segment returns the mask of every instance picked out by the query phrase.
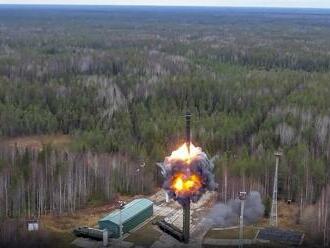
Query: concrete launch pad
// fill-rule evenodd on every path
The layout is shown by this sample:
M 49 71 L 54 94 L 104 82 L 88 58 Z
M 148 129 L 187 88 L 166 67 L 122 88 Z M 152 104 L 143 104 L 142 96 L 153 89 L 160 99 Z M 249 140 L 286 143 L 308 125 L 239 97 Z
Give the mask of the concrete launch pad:
M 199 225 L 199 224 L 207 212 L 208 208 L 212 206 L 216 198 L 216 193 L 210 192 L 205 193 L 199 201 L 191 204 L 191 216 L 190 220 L 191 230 L 191 240 L 189 244 L 183 244 L 170 236 L 162 232 L 157 226 L 152 224 L 153 220 L 163 218 L 168 222 L 181 229 L 183 221 L 182 207 L 176 202 L 172 200 L 168 202 L 165 201 L 165 194 L 163 190 L 161 190 L 148 198 L 154 202 L 154 215 L 135 229 L 129 234 L 124 235 L 123 240 L 116 239 L 110 240 L 109 247 L 151 247 L 155 248 L 162 247 L 201 247 L 201 241 L 208 228 L 203 225 Z M 78 247 L 87 248 L 94 248 L 103 247 L 101 242 L 83 238 L 76 238 L 72 244 Z

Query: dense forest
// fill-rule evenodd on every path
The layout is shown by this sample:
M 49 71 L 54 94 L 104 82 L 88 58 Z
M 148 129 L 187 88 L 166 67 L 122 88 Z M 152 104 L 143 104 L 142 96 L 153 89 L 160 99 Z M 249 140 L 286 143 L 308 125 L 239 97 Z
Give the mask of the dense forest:
M 72 212 L 93 200 L 110 201 L 118 194 L 131 194 L 150 193 L 162 183 L 156 164 L 183 142 L 184 127 L 183 114 L 188 110 L 193 113 L 192 125 L 193 141 L 211 156 L 218 155 L 216 162 L 216 178 L 219 184 L 219 198 L 223 201 L 235 196 L 241 189 L 260 191 L 266 202 L 271 195 L 275 160 L 273 152 L 280 149 L 283 153 L 280 164 L 279 179 L 279 198 L 300 203 L 300 219 L 320 241 L 330 233 L 330 101 L 330 29 L 330 11 L 314 10 L 197 8 L 63 7 L 19 7 L 5 6 L 0 8 L 0 139 L 0 218 L 40 215 L 50 212 Z M 61 148 L 46 144 L 40 149 L 7 145 L 5 141 L 9 138 L 42 134 L 65 134 L 73 138 L 69 146 Z

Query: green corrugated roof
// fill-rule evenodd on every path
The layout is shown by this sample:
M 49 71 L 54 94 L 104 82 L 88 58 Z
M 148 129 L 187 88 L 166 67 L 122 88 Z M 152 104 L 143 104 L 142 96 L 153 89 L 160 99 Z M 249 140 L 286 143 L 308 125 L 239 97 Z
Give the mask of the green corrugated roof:
M 122 223 L 130 219 L 138 213 L 154 204 L 153 203 L 153 202 L 147 199 L 143 198 L 139 199 L 136 199 L 126 205 L 125 205 L 124 209 L 120 210 L 122 211 L 121 215 Z M 119 225 L 119 218 L 120 220 L 119 210 L 116 211 L 111 213 L 100 220 L 101 221 L 110 221 Z

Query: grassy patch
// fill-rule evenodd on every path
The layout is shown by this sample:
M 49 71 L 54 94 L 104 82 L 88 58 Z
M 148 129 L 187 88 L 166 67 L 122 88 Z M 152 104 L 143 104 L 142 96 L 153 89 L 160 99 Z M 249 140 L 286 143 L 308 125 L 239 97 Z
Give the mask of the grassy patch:
M 157 228 L 156 226 L 151 223 L 154 221 L 151 221 L 144 226 L 128 236 L 125 240 L 126 241 L 134 243 L 135 246 L 144 246 L 149 247 L 160 238 L 161 234 L 161 233 Z
M 236 228 L 232 229 L 218 230 L 210 229 L 205 236 L 205 238 L 220 239 L 238 239 L 239 237 L 239 228 Z M 244 227 L 244 231 L 243 234 L 245 239 L 252 239 L 255 237 L 258 230 L 258 229 L 254 227 L 248 226 L 249 227 Z
M 71 233 L 53 233 L 53 234 L 56 238 L 57 236 L 58 244 L 55 245 L 55 247 L 68 248 L 72 248 L 76 246 L 71 245 L 71 244 L 76 237 L 70 232 Z

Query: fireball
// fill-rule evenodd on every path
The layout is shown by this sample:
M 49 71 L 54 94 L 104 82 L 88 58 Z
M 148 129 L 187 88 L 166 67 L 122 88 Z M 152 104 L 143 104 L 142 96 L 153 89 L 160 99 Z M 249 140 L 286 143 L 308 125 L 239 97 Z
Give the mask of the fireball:
M 166 157 L 163 163 L 158 164 L 162 170 L 162 174 L 165 179 L 163 186 L 169 197 L 177 201 L 182 205 L 184 205 L 191 201 L 196 203 L 207 190 L 214 190 L 215 188 L 214 177 L 212 173 L 213 168 L 213 164 L 208 158 L 206 154 L 200 147 L 195 147 L 191 142 L 188 149 L 187 143 L 185 143 L 176 150 L 172 152 L 170 156 Z
M 202 186 L 201 178 L 196 174 L 188 175 L 179 172 L 173 176 L 171 187 L 174 192 L 176 192 L 176 195 L 186 194 L 198 192 Z
M 171 190 L 178 196 L 193 194 L 199 191 L 202 186 L 202 182 L 201 178 L 198 174 L 190 172 L 190 166 L 193 160 L 198 157 L 199 154 L 201 154 L 201 149 L 194 146 L 191 142 L 190 144 L 189 151 L 186 143 L 180 147 L 176 150 L 172 152 L 171 156 L 168 157 L 168 161 L 174 163 L 174 164 L 179 163 L 183 163 L 186 169 L 177 171 L 172 177 L 171 182 Z

